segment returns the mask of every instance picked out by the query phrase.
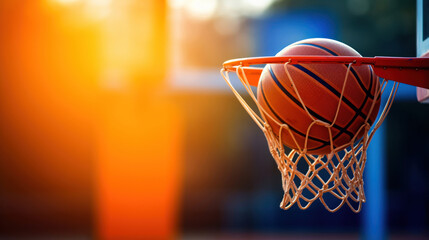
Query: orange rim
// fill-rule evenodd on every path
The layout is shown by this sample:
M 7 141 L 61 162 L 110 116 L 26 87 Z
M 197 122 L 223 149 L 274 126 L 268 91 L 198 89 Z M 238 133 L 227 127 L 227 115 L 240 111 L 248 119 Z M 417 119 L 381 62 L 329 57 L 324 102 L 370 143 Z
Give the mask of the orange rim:
M 252 67 L 252 65 L 275 64 L 283 64 L 287 63 L 292 65 L 297 64 L 352 64 L 356 66 L 363 65 L 370 65 L 373 67 L 374 71 L 377 76 L 385 79 L 420 87 L 429 89 L 429 58 L 421 57 L 408 58 L 404 57 L 367 57 L 345 56 L 287 56 L 285 57 L 264 57 L 242 58 L 229 60 L 223 63 L 223 67 L 225 71 L 236 71 L 238 67 L 242 67 L 248 77 L 250 85 L 257 86 L 261 72 L 263 68 L 259 67 Z

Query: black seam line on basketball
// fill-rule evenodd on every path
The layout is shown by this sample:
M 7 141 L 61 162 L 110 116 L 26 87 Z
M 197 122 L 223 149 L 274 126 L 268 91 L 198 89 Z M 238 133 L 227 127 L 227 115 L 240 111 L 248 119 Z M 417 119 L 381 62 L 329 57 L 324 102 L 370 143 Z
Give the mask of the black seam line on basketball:
M 370 68 L 370 79 L 371 79 L 369 88 L 370 92 L 372 89 L 373 84 L 375 86 L 373 79 L 374 75 L 373 76 L 373 71 L 371 66 L 369 66 Z M 368 118 L 368 122 L 371 126 L 373 122 L 372 122 L 370 118 Z M 367 93 L 365 100 L 364 101 L 368 100 L 367 99 L 367 97 L 369 97 Z M 374 101 L 376 99 L 374 98 L 376 97 L 370 99 Z M 370 115 L 370 112 L 368 112 L 368 115 Z M 377 82 L 377 79 L 376 80 Z
M 374 99 L 374 96 L 371 94 L 370 90 L 366 89 L 366 88 L 362 82 L 360 78 L 352 66 L 350 69 L 350 70 L 352 74 L 353 74 L 362 90 L 367 94 L 365 95 L 368 95 L 370 99 Z M 372 84 L 372 80 L 371 78 L 370 84 L 371 84 Z M 348 69 L 348 65 L 346 64 L 345 65 Z M 370 89 L 371 89 L 371 85 L 370 85 Z
M 318 44 L 305 43 L 301 43 L 296 45 L 303 45 L 312 46 L 322 49 L 335 56 L 338 56 L 338 54 L 331 50 L 323 46 L 317 45 Z
M 276 118 L 284 123 L 286 123 L 286 121 L 277 114 L 275 110 L 274 110 L 270 104 L 267 99 L 264 91 L 263 84 L 261 84 L 261 92 L 264 99 L 265 103 L 273 114 L 274 114 Z M 329 144 L 329 142 L 310 136 L 307 137 L 312 140 L 317 141 L 324 144 Z M 294 128 L 288 125 L 290 129 L 299 135 L 306 137 L 306 134 L 305 134 Z
M 275 75 L 271 67 L 271 65 L 270 64 L 268 69 L 269 69 L 271 76 L 276 84 L 284 94 L 288 97 L 299 107 L 303 109 L 304 109 L 300 101 L 296 99 L 293 95 L 289 93 L 279 81 Z M 323 117 L 318 114 L 314 111 L 308 107 L 306 107 L 309 113 L 313 116 L 325 122 L 329 123 L 329 121 Z M 345 133 L 351 137 L 353 137 L 353 134 L 347 130 L 336 124 L 334 124 L 333 127 Z
M 356 119 L 358 116 L 357 112 L 356 111 L 352 119 L 346 124 L 345 128 L 348 129 Z M 364 106 L 365 106 L 368 99 L 369 98 L 368 95 L 366 95 L 364 100 L 359 108 L 359 112 L 361 112 Z M 335 140 L 342 135 L 342 134 L 341 130 L 338 134 L 333 137 L 333 140 Z M 368 121 L 371 126 L 372 124 L 372 122 L 369 118 Z
M 362 89 L 366 94 L 365 98 L 363 102 L 359 108 L 359 112 L 362 112 L 362 110 L 366 103 L 369 96 L 373 101 L 374 97 L 370 92 L 372 90 L 373 84 L 373 71 L 371 66 L 369 66 L 370 74 L 371 74 L 370 79 L 371 79 L 370 83 L 369 90 L 366 89 L 361 80 L 353 68 L 350 68 L 352 72 L 352 73 L 357 80 L 358 83 Z M 331 54 L 335 56 L 338 56 L 338 54 L 331 50 L 323 46 L 322 46 L 315 44 L 306 43 L 298 44 L 299 45 L 307 45 L 316 47 L 326 51 Z M 355 114 L 353 118 L 348 123 L 345 128 L 348 128 L 356 118 L 357 116 L 356 111 Z M 368 119 L 369 124 L 372 125 L 372 120 Z M 334 139 L 335 139 L 341 135 L 341 133 L 334 137 Z M 344 65 L 348 68 L 347 64 Z
M 266 105 L 267 105 L 270 110 L 275 116 L 276 118 L 284 123 L 286 123 L 286 121 L 279 116 L 273 109 L 268 101 L 264 92 L 263 84 L 261 84 L 261 92 Z M 322 145 L 318 147 L 310 149 L 307 150 L 312 151 L 317 150 L 329 145 L 329 142 L 323 140 L 310 136 L 308 136 L 308 139 L 322 143 Z M 297 134 L 303 137 L 306 137 L 306 134 L 303 133 L 292 127 L 288 125 L 291 130 Z
M 346 124 L 345 128 L 348 129 L 351 125 L 356 119 L 358 116 L 357 112 L 356 111 L 352 119 Z M 359 112 L 363 112 L 362 111 L 366 104 L 368 100 L 369 96 L 367 95 L 365 95 L 364 101 L 362 103 L 359 108 Z M 371 79 L 370 85 L 370 89 L 372 89 L 372 81 L 373 75 L 372 69 L 370 69 Z M 334 140 L 338 138 L 342 133 L 341 132 L 332 138 L 334 139 Z M 371 125 L 373 123 L 369 117 L 368 119 L 368 123 Z
M 371 99 L 375 98 L 374 97 L 370 92 L 364 85 L 356 72 L 353 68 L 352 66 L 350 69 L 350 70 L 356 79 L 358 83 L 361 88 L 366 94 L 370 96 Z M 320 45 L 308 43 L 307 43 L 296 44 L 298 45 L 306 45 L 316 47 L 325 51 L 329 53 L 334 56 L 340 56 L 332 50 Z M 348 68 L 348 65 L 346 64 L 343 65 L 347 68 Z M 372 84 L 372 78 L 370 83 L 371 84 Z M 371 85 L 370 87 L 371 90 Z
M 306 68 L 301 65 L 295 64 L 297 65 L 292 65 L 296 68 L 297 68 L 305 73 L 321 84 L 326 88 L 333 93 L 339 98 L 341 97 L 341 93 L 339 92 L 333 87 L 328 83 L 314 73 L 310 70 Z M 367 117 L 349 100 L 343 95 L 342 100 L 345 104 L 349 106 L 352 110 L 364 119 Z
M 351 120 L 346 124 L 345 128 L 347 128 L 347 130 L 356 119 L 358 115 L 355 111 L 355 114 Z M 368 100 L 369 96 L 367 95 L 366 95 L 364 100 L 359 108 L 360 113 L 361 112 L 365 105 Z M 372 69 L 370 69 L 371 79 L 370 85 L 370 89 L 372 89 L 372 83 L 373 73 Z M 335 137 L 334 135 L 333 140 L 337 139 L 343 133 L 339 132 Z M 373 123 L 369 117 L 368 119 L 368 123 L 371 125 Z M 368 114 L 370 114 L 369 112 Z
M 372 83 L 375 83 L 376 80 L 377 82 L 378 80 L 376 77 L 375 81 L 374 80 L 373 78 L 374 78 L 372 66 L 369 66 L 370 74 L 370 81 L 369 92 L 371 92 L 373 85 L 374 85 L 374 88 L 376 84 L 374 84 Z M 374 100 L 375 98 L 375 96 L 373 96 L 370 94 L 369 95 L 373 97 L 370 99 Z

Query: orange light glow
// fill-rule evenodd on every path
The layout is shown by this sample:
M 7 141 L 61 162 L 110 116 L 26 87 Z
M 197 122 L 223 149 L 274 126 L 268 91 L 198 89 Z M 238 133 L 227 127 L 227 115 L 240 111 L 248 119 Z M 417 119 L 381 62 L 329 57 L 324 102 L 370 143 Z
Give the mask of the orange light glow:
M 71 218 L 82 219 L 84 214 L 94 207 L 95 233 L 100 239 L 162 239 L 171 238 L 177 234 L 177 210 L 180 186 L 182 119 L 175 106 L 162 94 L 166 73 L 166 50 L 165 1 L 99 0 L 28 0 L 17 3 L 6 1 L 0 4 L 1 29 L 5 36 L 0 39 L 1 70 L 0 75 L 1 133 L 2 157 L 11 158 L 7 165 L 20 169 L 23 180 L 9 188 L 18 193 L 22 184 L 29 184 L 28 191 L 36 192 L 64 207 Z M 84 216 L 88 222 L 92 218 Z
M 102 71 L 100 75 L 100 97 L 99 120 L 96 128 L 98 133 L 97 174 L 97 235 L 102 239 L 134 239 L 143 237 L 147 239 L 168 239 L 177 235 L 177 220 L 181 165 L 180 150 L 182 131 L 182 121 L 179 113 L 173 105 L 159 93 L 164 83 L 166 64 L 166 48 L 165 3 L 157 1 L 112 1 L 110 14 L 101 24 L 102 44 Z
M 111 104 L 102 115 L 104 121 L 99 124 L 99 168 L 98 180 L 99 186 L 98 203 L 99 215 L 98 220 L 99 234 L 102 239 L 133 239 L 142 235 L 148 239 L 163 239 L 172 238 L 177 232 L 175 224 L 177 220 L 178 197 L 180 186 L 180 178 L 181 162 L 180 157 L 181 121 L 179 115 L 174 111 L 174 107 L 159 103 L 145 105 L 145 112 L 135 110 L 140 106 L 134 106 L 132 99 L 124 99 L 120 101 L 115 98 L 114 102 L 106 101 Z

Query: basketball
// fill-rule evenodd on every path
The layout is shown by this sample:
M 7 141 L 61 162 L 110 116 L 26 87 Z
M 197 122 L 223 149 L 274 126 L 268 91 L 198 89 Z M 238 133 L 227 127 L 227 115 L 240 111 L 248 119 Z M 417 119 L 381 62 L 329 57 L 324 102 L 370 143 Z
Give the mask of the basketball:
M 363 136 L 364 132 L 363 126 L 366 122 L 371 126 L 376 119 L 380 105 L 380 97 L 375 94 L 381 86 L 370 65 L 351 66 L 346 82 L 345 80 L 348 64 L 328 64 L 312 63 L 310 64 L 267 64 L 263 69 L 257 89 L 257 100 L 262 109 L 268 124 L 276 135 L 280 136 L 280 128 L 284 123 L 289 129 L 283 127 L 281 131 L 281 140 L 284 145 L 293 149 L 301 149 L 307 153 L 316 155 L 327 154 L 331 152 L 331 138 L 333 148 L 345 148 L 351 145 L 353 139 L 357 140 Z M 316 38 L 299 41 L 288 46 L 280 51 L 276 56 L 309 55 L 342 56 L 362 56 L 356 51 L 346 44 L 330 39 Z M 327 124 L 312 124 L 315 119 Z M 309 137 L 305 145 L 307 133 Z

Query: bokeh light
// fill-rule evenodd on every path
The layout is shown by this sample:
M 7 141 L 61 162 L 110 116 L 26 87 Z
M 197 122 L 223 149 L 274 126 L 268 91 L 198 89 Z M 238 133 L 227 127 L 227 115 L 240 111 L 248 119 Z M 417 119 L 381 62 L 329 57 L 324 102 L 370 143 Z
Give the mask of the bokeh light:
M 84 1 L 82 0 L 50 0 L 53 1 L 63 4 L 72 4 Z

